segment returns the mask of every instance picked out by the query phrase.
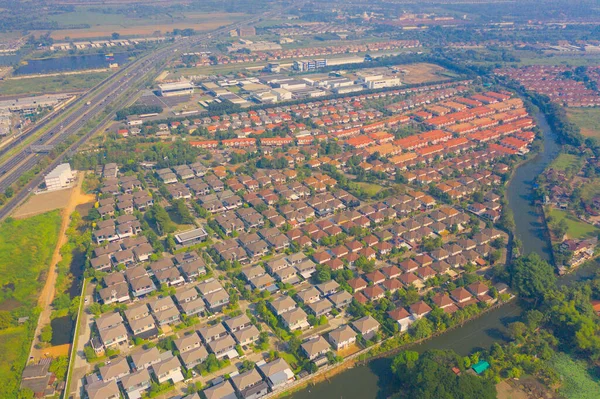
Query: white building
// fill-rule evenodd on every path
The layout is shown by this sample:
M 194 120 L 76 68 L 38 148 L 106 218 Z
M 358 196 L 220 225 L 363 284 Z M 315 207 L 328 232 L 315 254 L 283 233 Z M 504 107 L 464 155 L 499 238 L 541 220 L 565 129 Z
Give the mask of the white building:
M 70 183 L 75 179 L 75 175 L 71 169 L 70 164 L 66 163 L 56 166 L 45 178 L 45 183 L 48 191 L 56 190 L 68 187 Z
M 381 88 L 392 87 L 401 85 L 401 82 L 399 78 L 390 76 L 386 76 L 379 74 L 374 75 L 365 75 L 359 76 L 359 81 L 368 89 L 377 89 Z
M 188 82 L 179 82 L 177 83 L 172 83 L 162 84 L 158 85 L 160 94 L 161 96 L 166 97 L 180 95 L 186 95 L 193 94 L 194 90 L 194 86 Z

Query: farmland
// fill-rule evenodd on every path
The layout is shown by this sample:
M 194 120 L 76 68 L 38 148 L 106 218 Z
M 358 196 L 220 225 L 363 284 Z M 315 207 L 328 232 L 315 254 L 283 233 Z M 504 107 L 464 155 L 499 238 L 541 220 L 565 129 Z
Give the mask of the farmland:
M 136 17 L 126 13 L 105 13 L 84 9 L 50 16 L 50 20 L 59 24 L 59 26 L 67 27 L 74 24 L 89 25 L 89 27 L 77 29 L 64 29 L 56 30 L 51 33 L 52 38 L 59 41 L 70 39 L 84 39 L 108 37 L 114 32 L 118 32 L 122 36 L 151 36 L 156 35 L 163 36 L 175 29 L 183 29 L 190 28 L 200 31 L 212 30 L 244 18 L 245 14 L 234 13 L 162 13 L 141 17 Z

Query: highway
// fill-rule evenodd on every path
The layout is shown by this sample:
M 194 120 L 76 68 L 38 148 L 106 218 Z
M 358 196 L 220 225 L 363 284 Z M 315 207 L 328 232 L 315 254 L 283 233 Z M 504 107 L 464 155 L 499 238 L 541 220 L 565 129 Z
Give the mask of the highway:
M 58 124 L 42 134 L 32 145 L 41 146 L 56 146 L 75 134 L 89 122 L 100 116 L 108 106 L 120 104 L 126 100 L 123 95 L 128 89 L 135 87 L 141 83 L 152 74 L 157 72 L 158 68 L 182 52 L 186 52 L 205 41 L 210 40 L 233 29 L 254 23 L 261 18 L 267 18 L 282 11 L 278 10 L 263 14 L 242 22 L 235 23 L 218 29 L 208 33 L 180 39 L 145 56 L 128 64 L 57 114 L 43 123 L 24 134 L 21 140 L 31 137 L 53 121 L 65 114 L 72 112 Z M 74 152 L 93 135 L 99 131 L 107 122 L 114 118 L 114 112 L 111 112 L 98 123 L 87 133 L 70 146 L 68 150 L 59 155 L 43 170 L 21 190 L 14 195 L 0 210 L 0 219 L 4 219 L 28 196 L 30 192 L 41 184 L 45 174 L 64 161 L 67 155 Z M 18 181 L 21 176 L 35 168 L 43 156 L 32 152 L 29 146 L 17 152 L 0 165 L 0 192 L 4 192 L 9 186 Z M 0 152 L 0 157 L 8 152 L 11 148 L 2 148 Z

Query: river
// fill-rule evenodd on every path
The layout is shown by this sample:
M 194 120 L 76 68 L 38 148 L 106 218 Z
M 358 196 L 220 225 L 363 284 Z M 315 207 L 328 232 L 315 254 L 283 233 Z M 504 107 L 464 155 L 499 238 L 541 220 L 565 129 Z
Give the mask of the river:
M 517 168 L 507 188 L 508 203 L 514 213 L 516 234 L 523 244 L 523 254 L 537 252 L 545 259 L 550 259 L 550 244 L 546 238 L 544 227 L 538 212 L 532 203 L 533 183 L 535 179 L 559 153 L 560 149 L 555 133 L 551 130 L 543 114 L 539 113 L 535 115 L 543 136 L 543 147 L 541 152 Z M 381 399 L 386 398 L 396 391 L 395 380 L 391 374 L 390 367 L 392 357 L 376 359 L 333 376 L 328 382 L 310 386 L 292 395 L 293 399 L 325 398 L 362 399 Z M 451 349 L 464 356 L 479 348 L 489 348 L 494 342 L 505 340 L 506 325 L 518 319 L 522 311 L 519 305 L 513 301 L 457 328 L 410 349 L 421 352 L 432 349 Z M 565 284 L 591 276 L 596 268 L 596 264 L 579 269 L 575 273 L 559 278 L 559 284 Z

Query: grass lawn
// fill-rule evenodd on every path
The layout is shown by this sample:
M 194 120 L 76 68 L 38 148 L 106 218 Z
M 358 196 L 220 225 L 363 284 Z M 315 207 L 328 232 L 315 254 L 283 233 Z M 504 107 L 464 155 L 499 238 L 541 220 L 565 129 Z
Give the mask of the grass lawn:
M 0 81 L 0 92 L 4 95 L 34 94 L 41 93 L 45 93 L 64 92 L 76 90 L 86 90 L 94 87 L 113 72 L 93 72 L 91 73 L 33 78 L 8 80 Z
M 600 391 L 600 381 L 589 372 L 587 364 L 583 361 L 579 360 L 575 360 L 565 353 L 558 353 L 552 360 L 552 365 L 561 377 L 563 382 L 560 392 L 566 399 L 593 399 L 597 398 Z
M 567 115 L 570 121 L 576 124 L 581 130 L 581 132 L 584 136 L 600 138 L 600 108 L 567 108 Z
M 20 374 L 26 363 L 30 344 L 28 337 L 28 332 L 26 326 L 19 326 L 0 331 L 0 380 L 3 382 L 0 385 L 0 397 L 5 398 L 12 398 L 16 397 L 20 382 Z
M 371 197 L 375 196 L 382 188 L 381 186 L 376 184 L 363 182 L 358 182 L 354 184 L 356 184 L 363 190 Z
M 549 211 L 550 216 L 558 223 L 563 219 L 566 219 L 568 227 L 567 234 L 569 238 L 576 239 L 580 239 L 592 237 L 597 236 L 600 231 L 598 228 L 590 224 L 584 222 L 569 214 L 568 212 L 554 208 L 551 208 Z
M 563 171 L 577 166 L 581 166 L 581 160 L 578 156 L 571 154 L 562 153 L 551 163 L 551 167 L 556 170 Z

